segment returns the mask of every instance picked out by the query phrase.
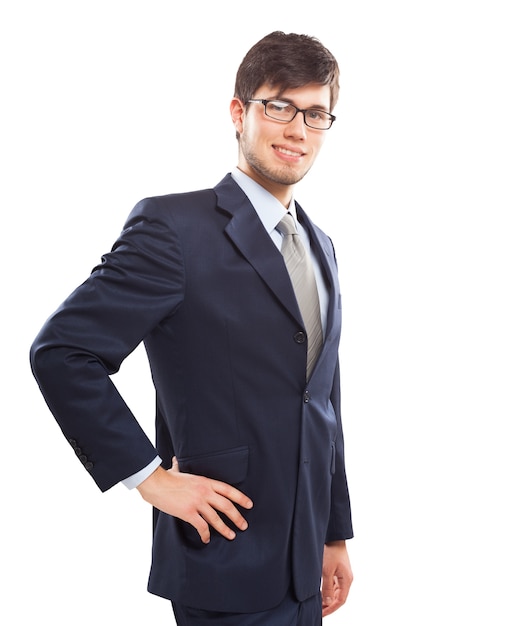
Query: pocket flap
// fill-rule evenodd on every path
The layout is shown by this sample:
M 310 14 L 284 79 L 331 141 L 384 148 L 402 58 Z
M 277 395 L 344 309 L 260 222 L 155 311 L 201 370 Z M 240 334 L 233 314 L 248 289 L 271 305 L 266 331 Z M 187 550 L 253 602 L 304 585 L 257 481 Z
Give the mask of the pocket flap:
M 243 481 L 247 475 L 249 450 L 247 446 L 240 447 L 214 452 L 210 454 L 179 458 L 178 460 L 180 471 L 200 475 L 234 485 Z

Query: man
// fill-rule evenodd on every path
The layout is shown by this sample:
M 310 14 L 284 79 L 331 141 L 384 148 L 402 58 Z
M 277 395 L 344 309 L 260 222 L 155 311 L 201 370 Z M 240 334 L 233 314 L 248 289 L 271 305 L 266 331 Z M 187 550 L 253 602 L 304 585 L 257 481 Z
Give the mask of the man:
M 213 189 L 146 199 L 134 207 L 118 240 L 90 275 L 48 320 L 32 346 L 31 361 L 35 377 L 67 440 L 102 491 L 122 481 L 155 507 L 153 557 L 148 589 L 153 593 L 171 599 L 178 624 L 312 626 L 345 603 L 352 577 L 345 541 L 352 536 L 341 427 L 338 353 L 341 313 L 337 269 L 331 242 L 310 220 L 293 198 L 294 186 L 311 168 L 334 118 L 331 112 L 338 97 L 338 66 L 332 54 L 318 41 L 307 36 L 275 32 L 262 39 L 248 52 L 239 69 L 230 110 L 239 145 L 238 167 Z M 149 441 L 109 378 L 142 340 L 146 348 L 156 392 L 156 447 Z

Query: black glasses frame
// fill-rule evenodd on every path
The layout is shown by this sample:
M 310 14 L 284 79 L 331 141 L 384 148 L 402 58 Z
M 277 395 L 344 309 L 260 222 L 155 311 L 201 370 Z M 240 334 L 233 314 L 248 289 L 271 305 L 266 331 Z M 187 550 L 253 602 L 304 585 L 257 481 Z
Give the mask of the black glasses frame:
M 319 130 L 329 130 L 336 119 L 334 115 L 326 111 L 314 108 L 304 109 L 300 109 L 291 103 L 276 99 L 251 99 L 247 102 L 255 103 L 259 103 L 263 104 L 266 116 L 282 123 L 291 123 L 298 113 L 302 112 L 305 125 L 312 129 Z M 294 108 L 294 113 L 290 120 L 276 118 L 267 112 L 267 105 L 272 102 L 276 102 L 288 105 Z M 328 116 L 328 121 L 329 125 L 325 128 L 313 126 L 306 120 L 306 113 L 310 111 L 317 111 Z

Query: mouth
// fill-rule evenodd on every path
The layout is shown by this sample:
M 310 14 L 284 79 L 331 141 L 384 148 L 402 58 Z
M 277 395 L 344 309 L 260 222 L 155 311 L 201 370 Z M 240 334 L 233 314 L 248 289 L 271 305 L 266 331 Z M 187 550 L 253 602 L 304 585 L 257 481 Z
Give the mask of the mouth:
M 304 153 L 299 151 L 295 151 L 284 147 L 274 145 L 273 147 L 275 151 L 276 151 L 284 155 L 289 157 L 300 158 L 304 156 Z

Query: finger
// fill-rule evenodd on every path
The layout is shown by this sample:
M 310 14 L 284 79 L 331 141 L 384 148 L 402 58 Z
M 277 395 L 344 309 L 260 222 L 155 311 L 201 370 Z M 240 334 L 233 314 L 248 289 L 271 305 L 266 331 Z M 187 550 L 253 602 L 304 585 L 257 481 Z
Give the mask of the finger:
M 195 508 L 192 515 L 186 519 L 196 528 L 204 542 L 210 541 L 210 526 L 228 540 L 233 540 L 236 536 L 235 532 L 220 515 L 220 512 L 238 528 L 243 531 L 247 529 L 248 523 L 230 499 L 214 491 L 217 487 L 233 496 L 233 492 L 241 493 L 239 491 L 225 484 L 215 480 L 197 477 L 198 484 L 193 485 L 193 494 L 198 494 L 198 502 L 194 502 Z M 245 504 L 252 503 L 246 496 Z M 180 476 L 189 476 L 184 474 Z
M 215 493 L 215 497 L 208 501 L 212 508 L 222 513 L 238 528 L 243 531 L 248 528 L 248 523 L 241 513 L 228 498 Z M 218 518 L 222 521 L 220 516 L 216 514 Z
M 333 577 L 323 577 L 323 584 L 321 590 L 322 598 L 323 616 L 325 616 L 336 610 L 336 606 L 337 601 L 336 594 L 337 590 L 335 586 Z
M 253 503 L 251 499 L 242 492 L 234 487 L 226 483 L 219 481 L 215 480 L 211 480 L 214 491 L 222 496 L 246 509 L 250 509 L 253 507 Z
M 220 534 L 227 539 L 231 541 L 236 538 L 236 533 L 228 526 L 225 523 L 216 511 L 212 506 L 208 506 L 200 512 L 201 517 L 207 522 L 207 524 Z M 209 538 L 210 541 L 210 535 Z
M 336 600 L 332 600 L 331 602 L 325 603 L 323 600 L 323 605 L 322 616 L 325 617 L 335 612 L 342 605 Z
M 343 580 L 339 579 L 338 575 L 332 574 L 323 574 L 323 578 L 321 591 L 322 595 L 323 609 L 323 616 L 331 614 L 343 605 L 347 596 L 350 584 L 348 586 L 344 596 L 342 593 L 343 589 L 340 584 Z
M 335 576 L 335 581 L 337 593 L 336 593 L 338 605 L 339 607 L 343 605 L 346 601 L 349 593 L 352 580 L 345 576 L 339 577 Z
M 195 528 L 199 535 L 201 540 L 205 544 L 209 544 L 211 537 L 210 532 L 210 528 L 204 518 L 200 515 L 195 515 L 195 517 L 187 520 L 191 525 Z
M 173 456 L 172 459 L 172 468 L 171 466 L 172 471 L 179 472 L 179 465 L 176 456 Z
M 322 589 L 323 607 L 323 616 L 329 615 L 341 607 L 346 601 L 350 588 L 350 581 L 345 580 L 347 579 L 334 576 L 323 583 Z

